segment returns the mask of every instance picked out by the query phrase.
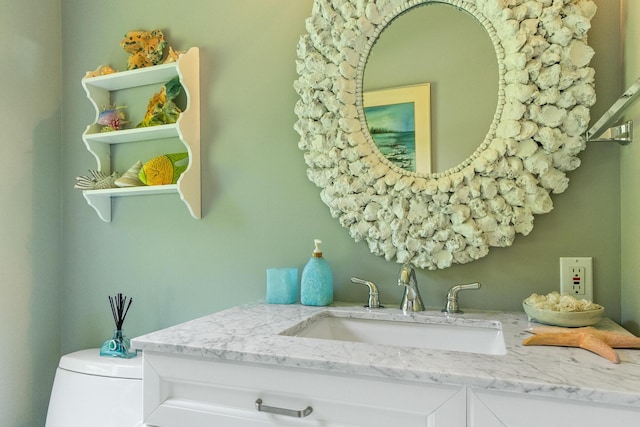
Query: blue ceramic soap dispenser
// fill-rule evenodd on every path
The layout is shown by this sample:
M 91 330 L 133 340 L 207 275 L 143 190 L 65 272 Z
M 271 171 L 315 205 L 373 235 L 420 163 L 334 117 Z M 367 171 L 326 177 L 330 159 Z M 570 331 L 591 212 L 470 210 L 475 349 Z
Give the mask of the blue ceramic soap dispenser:
M 314 239 L 315 248 L 311 257 L 303 270 L 301 278 L 301 289 L 300 300 L 303 305 L 316 306 L 325 306 L 333 303 L 333 283 L 332 272 L 328 263 L 323 257 L 320 248 L 321 240 Z

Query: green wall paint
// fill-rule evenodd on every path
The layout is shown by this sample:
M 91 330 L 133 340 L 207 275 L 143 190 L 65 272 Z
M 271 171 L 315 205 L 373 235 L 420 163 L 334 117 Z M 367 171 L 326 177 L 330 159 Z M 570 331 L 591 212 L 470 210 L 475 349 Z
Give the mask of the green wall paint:
M 60 353 L 59 301 L 61 256 L 59 251 L 60 235 L 60 194 L 59 187 L 61 46 L 60 31 L 60 0 L 43 2 L 30 0 L 19 2 L 2 0 L 0 4 L 0 94 L 0 126 L 3 136 L 0 145 L 4 163 L 0 171 L 0 272 L 0 336 L 5 348 L 0 354 L 0 425 L 15 427 L 43 426 L 54 373 Z
M 278 0 L 191 1 L 184 4 L 179 15 L 169 2 L 154 2 L 154 7 L 117 0 L 108 8 L 78 0 L 65 0 L 63 4 L 63 104 L 62 195 L 64 214 L 64 293 L 73 297 L 63 301 L 62 326 L 69 333 L 62 336 L 63 352 L 98 345 L 112 330 L 106 296 L 121 291 L 135 299 L 125 328 L 133 336 L 263 297 L 267 266 L 303 266 L 311 252 L 313 237 L 324 239 L 324 253 L 334 269 L 337 299 L 361 302 L 367 298 L 362 288 L 349 284 L 350 276 L 361 276 L 379 284 L 383 303 L 398 304 L 401 294 L 395 283 L 398 266 L 370 254 L 365 243 L 354 243 L 320 200 L 318 190 L 307 179 L 302 153 L 297 147 L 298 135 L 291 129 L 296 119 L 292 109 L 297 99 L 291 85 L 295 77 L 295 47 L 311 8 L 312 1 Z M 201 49 L 203 220 L 193 220 L 179 200 L 170 196 L 119 199 L 114 202 L 113 223 L 102 223 L 73 186 L 74 176 L 93 166 L 93 158 L 82 146 L 80 135 L 94 114 L 79 82 L 85 71 L 105 62 L 122 69 L 127 58 L 118 46 L 123 34 L 131 28 L 163 28 L 170 43 L 181 50 L 197 44 Z M 570 174 L 570 190 L 554 198 L 555 210 L 537 218 L 534 230 L 528 237 L 518 237 L 512 248 L 495 250 L 478 262 L 435 272 L 417 273 L 426 305 L 442 306 L 447 289 L 455 283 L 482 281 L 483 290 L 462 296 L 461 304 L 468 307 L 519 310 L 521 301 L 532 292 L 548 292 L 558 287 L 558 256 L 594 256 L 596 299 L 607 307 L 609 316 L 620 319 L 620 245 L 618 148 L 594 144 L 582 156 L 583 166 Z M 598 53 L 593 64 L 599 71 L 597 84 L 599 100 L 593 116 L 603 111 L 619 95 L 620 83 L 604 76 L 618 75 L 617 36 L 606 29 L 617 26 L 618 7 L 602 7 L 594 21 L 590 41 Z
M 318 189 L 307 180 L 305 163 L 294 130 L 295 47 L 311 8 L 312 0 L 210 0 L 125 2 L 117 0 L 105 3 L 76 0 L 11 2 L 2 0 L 2 38 L 10 42 L 1 44 L 3 85 L 3 129 L 10 129 L 3 145 L 10 148 L 10 159 L 2 170 L 3 222 L 2 338 L 15 344 L 11 351 L 0 357 L 0 425 L 42 426 L 58 355 L 99 344 L 110 335 L 113 325 L 106 296 L 121 292 L 135 298 L 125 326 L 130 337 L 263 297 L 266 267 L 305 265 L 315 237 L 323 238 L 325 255 L 335 271 L 336 299 L 363 303 L 367 297 L 364 288 L 348 283 L 351 275 L 373 280 L 379 285 L 383 304 L 399 304 L 401 292 L 394 283 L 399 266 L 371 255 L 364 243 L 354 243 L 320 200 Z M 93 158 L 84 148 L 80 135 L 95 116 L 79 82 L 85 72 L 107 62 L 122 69 L 127 59 L 118 43 L 127 30 L 161 28 L 176 48 L 201 47 L 203 220 L 193 220 L 177 197 L 163 196 L 115 200 L 113 223 L 102 223 L 73 186 L 76 176 L 95 166 Z M 518 237 L 512 248 L 494 250 L 480 261 L 435 272 L 417 272 L 422 295 L 427 305 L 442 306 L 447 289 L 455 283 L 482 281 L 482 290 L 461 296 L 462 307 L 520 310 L 520 301 L 533 292 L 548 292 L 558 287 L 558 256 L 594 256 L 595 296 L 613 318 L 638 323 L 637 242 L 624 245 L 625 262 L 621 269 L 620 171 L 632 173 L 618 146 L 595 144 L 582 154 L 582 167 L 571 173 L 569 191 L 554 197 L 555 210 L 537 218 L 532 234 Z M 598 103 L 592 111 L 596 119 L 623 91 L 619 34 L 609 30 L 620 26 L 619 2 L 597 0 L 600 8 L 590 33 L 590 43 L 598 53 L 592 62 L 597 71 Z M 637 220 L 633 199 L 624 198 L 623 231 L 632 230 Z M 627 36 L 627 55 L 632 55 L 639 38 Z M 621 185 L 635 184 L 633 175 Z M 637 78 L 637 66 L 627 80 Z
M 638 260 L 640 253 L 640 199 L 637 195 L 640 187 L 640 176 L 638 172 L 638 164 L 640 160 L 640 146 L 636 135 L 635 142 L 620 149 L 621 188 L 622 248 L 622 266 L 621 270 L 622 288 L 622 317 L 623 325 L 636 334 L 640 335 L 640 264 Z M 624 67 L 623 66 L 625 89 L 634 83 L 640 76 L 640 53 L 638 49 L 640 45 L 640 2 L 632 0 L 623 0 L 623 31 Z M 633 120 L 636 127 L 640 124 L 640 103 L 637 99 L 635 104 L 626 115 L 626 119 Z

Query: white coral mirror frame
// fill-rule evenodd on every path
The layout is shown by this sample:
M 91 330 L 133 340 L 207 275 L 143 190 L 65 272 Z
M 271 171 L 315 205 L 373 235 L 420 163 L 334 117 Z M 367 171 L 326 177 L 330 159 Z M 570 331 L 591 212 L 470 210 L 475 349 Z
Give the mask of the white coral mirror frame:
M 410 263 L 419 268 L 440 269 L 476 260 L 488 254 L 490 247 L 506 247 L 511 245 L 517 233 L 524 235 L 531 233 L 535 214 L 549 213 L 553 206 L 550 194 L 562 193 L 569 186 L 566 173 L 580 166 L 578 155 L 585 147 L 585 134 L 590 120 L 589 109 L 595 103 L 594 70 L 588 66 L 594 53 L 587 43 L 587 34 L 597 6 L 590 0 L 314 0 L 312 14 L 306 21 L 307 33 L 300 38 L 297 48 L 297 79 L 294 86 L 300 97 L 295 108 L 298 119 L 294 127 L 300 136 L 299 146 L 308 166 L 307 175 L 321 190 L 321 199 L 356 241 L 366 241 L 372 253 L 400 263 Z M 394 19 L 416 7 L 431 3 L 447 3 L 470 14 L 485 28 L 496 49 L 499 74 L 498 106 L 487 135 L 473 154 L 459 165 L 441 173 L 423 174 L 400 169 L 381 155 L 368 131 L 362 105 L 362 82 L 368 55 L 380 34 Z

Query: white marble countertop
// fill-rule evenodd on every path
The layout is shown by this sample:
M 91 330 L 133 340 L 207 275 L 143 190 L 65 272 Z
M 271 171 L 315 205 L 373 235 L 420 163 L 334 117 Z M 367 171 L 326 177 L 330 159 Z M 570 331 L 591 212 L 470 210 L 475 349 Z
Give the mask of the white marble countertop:
M 524 312 L 492 312 L 467 310 L 465 314 L 446 315 L 434 309 L 405 316 L 398 308 L 368 309 L 352 305 L 337 304 L 329 307 L 311 307 L 299 305 L 275 305 L 252 303 L 223 311 L 133 339 L 131 345 L 139 350 L 215 359 L 268 364 L 349 374 L 373 376 L 394 379 L 470 386 L 488 389 L 640 407 L 640 350 L 617 349 L 621 363 L 615 364 L 591 352 L 577 348 L 521 345 L 523 339 L 531 335 L 525 329 L 537 325 L 529 322 Z M 391 346 L 296 337 L 278 334 L 326 310 L 339 311 L 345 316 L 388 318 L 406 318 L 439 323 L 464 322 L 469 319 L 496 321 L 501 322 L 507 351 L 505 355 L 495 355 Z M 619 325 L 607 318 L 595 326 L 600 329 L 625 331 Z

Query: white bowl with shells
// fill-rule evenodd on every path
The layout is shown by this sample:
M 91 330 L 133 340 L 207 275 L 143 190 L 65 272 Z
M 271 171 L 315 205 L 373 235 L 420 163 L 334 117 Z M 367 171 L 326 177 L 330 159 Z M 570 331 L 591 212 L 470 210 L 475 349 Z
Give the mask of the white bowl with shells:
M 533 294 L 523 301 L 523 308 L 528 317 L 529 321 L 534 321 L 549 325 L 568 327 L 580 327 L 593 325 L 599 322 L 602 318 L 604 314 L 604 307 L 585 299 L 578 299 L 570 295 L 561 295 L 556 291 L 546 295 Z

